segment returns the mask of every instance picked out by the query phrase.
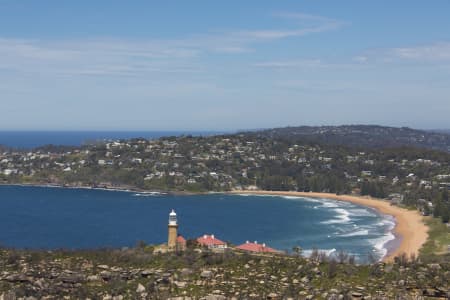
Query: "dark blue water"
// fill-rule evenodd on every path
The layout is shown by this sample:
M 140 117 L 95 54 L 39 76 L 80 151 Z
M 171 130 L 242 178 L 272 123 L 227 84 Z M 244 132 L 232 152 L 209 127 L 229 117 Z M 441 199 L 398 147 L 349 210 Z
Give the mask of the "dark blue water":
M 223 133 L 225 132 L 207 131 L 0 131 L 0 145 L 16 148 L 23 148 L 27 149 L 49 144 L 71 146 L 79 146 L 86 143 L 105 140 L 119 139 L 142 138 L 153 139 L 165 136 L 177 136 L 184 135 L 205 136 Z
M 168 214 L 172 208 L 178 213 L 179 225 L 179 232 L 187 238 L 195 238 L 205 234 L 214 234 L 219 238 L 237 244 L 243 243 L 247 240 L 262 242 L 281 250 L 290 250 L 298 244 L 308 253 L 315 247 L 331 253 L 341 249 L 351 253 L 364 260 L 369 252 L 379 257 L 385 254 L 383 246 L 393 236 L 388 232 L 392 226 L 391 221 L 369 209 L 351 204 L 332 200 L 266 196 L 247 196 L 216 194 L 193 196 L 156 195 L 152 196 L 127 192 L 96 190 L 34 187 L 0 186 L 0 244 L 12 247 L 31 248 L 85 248 L 134 246 L 140 240 L 155 244 L 166 242 Z

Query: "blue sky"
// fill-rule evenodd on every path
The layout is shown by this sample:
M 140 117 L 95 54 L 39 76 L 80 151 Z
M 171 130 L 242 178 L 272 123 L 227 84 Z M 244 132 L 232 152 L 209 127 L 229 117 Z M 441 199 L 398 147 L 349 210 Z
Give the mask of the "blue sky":
M 0 0 L 0 103 L 1 107 L 0 130 L 221 130 L 303 125 L 374 124 L 422 128 L 450 128 L 450 1 L 444 1 L 221 1 L 10 1 Z

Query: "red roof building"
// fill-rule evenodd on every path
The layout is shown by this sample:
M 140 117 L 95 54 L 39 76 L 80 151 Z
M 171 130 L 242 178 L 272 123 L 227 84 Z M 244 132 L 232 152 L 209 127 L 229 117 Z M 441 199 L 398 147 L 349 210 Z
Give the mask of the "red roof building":
M 236 249 L 238 249 L 246 251 L 262 253 L 280 253 L 280 251 L 274 249 L 266 246 L 263 242 L 263 244 L 258 244 L 256 241 L 253 243 L 246 241 L 247 242 L 243 244 L 236 247 Z
M 185 250 L 186 248 L 186 241 L 184 237 L 180 235 L 178 235 L 176 240 L 176 244 L 179 250 Z
M 206 235 L 206 234 L 201 237 L 197 238 L 197 242 L 202 246 L 205 246 L 209 248 L 227 248 L 227 244 L 224 242 L 214 237 L 216 236 L 212 235 Z

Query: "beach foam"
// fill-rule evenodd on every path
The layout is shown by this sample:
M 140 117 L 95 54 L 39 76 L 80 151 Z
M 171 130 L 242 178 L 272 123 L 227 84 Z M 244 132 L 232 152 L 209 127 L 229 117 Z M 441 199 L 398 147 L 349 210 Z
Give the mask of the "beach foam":
M 349 216 L 350 214 L 348 210 L 341 208 L 335 208 L 334 211 L 338 214 L 335 219 L 328 220 L 326 221 L 322 221 L 321 224 L 342 224 L 349 223 L 351 220 Z
M 369 235 L 369 230 L 365 229 L 366 230 L 360 230 L 344 234 L 340 235 L 342 237 L 347 237 L 360 236 L 364 236 Z
M 317 253 L 324 253 L 328 256 L 329 256 L 333 253 L 337 251 L 335 248 L 331 248 L 333 249 L 307 249 L 302 251 L 303 256 L 308 257 L 310 257 L 313 251 L 316 250 L 319 252 Z
M 162 195 L 158 193 L 153 194 L 147 193 L 143 194 L 145 193 L 137 193 L 133 194 L 133 196 L 140 197 L 152 197 Z
M 360 208 L 362 209 L 349 209 L 349 212 L 351 216 L 360 217 L 373 217 L 377 216 L 377 214 L 369 209 L 364 209 Z

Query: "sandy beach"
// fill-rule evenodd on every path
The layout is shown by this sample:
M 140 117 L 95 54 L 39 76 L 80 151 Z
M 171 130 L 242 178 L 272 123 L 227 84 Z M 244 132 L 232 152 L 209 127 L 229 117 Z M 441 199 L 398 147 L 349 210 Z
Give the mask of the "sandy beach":
M 339 195 L 328 193 L 302 192 L 289 192 L 267 191 L 235 191 L 231 193 L 246 194 L 269 195 L 296 196 L 301 197 L 324 198 L 350 202 L 361 205 L 373 208 L 383 214 L 394 216 L 396 223 L 394 230 L 396 237 L 400 239 L 400 243 L 398 247 L 387 254 L 382 260 L 387 262 L 392 261 L 395 256 L 405 253 L 409 256 L 412 254 L 418 255 L 419 250 L 426 241 L 428 236 L 428 228 L 424 223 L 423 218 L 417 210 L 409 210 L 395 206 L 393 206 L 388 202 L 383 200 L 359 196 Z

